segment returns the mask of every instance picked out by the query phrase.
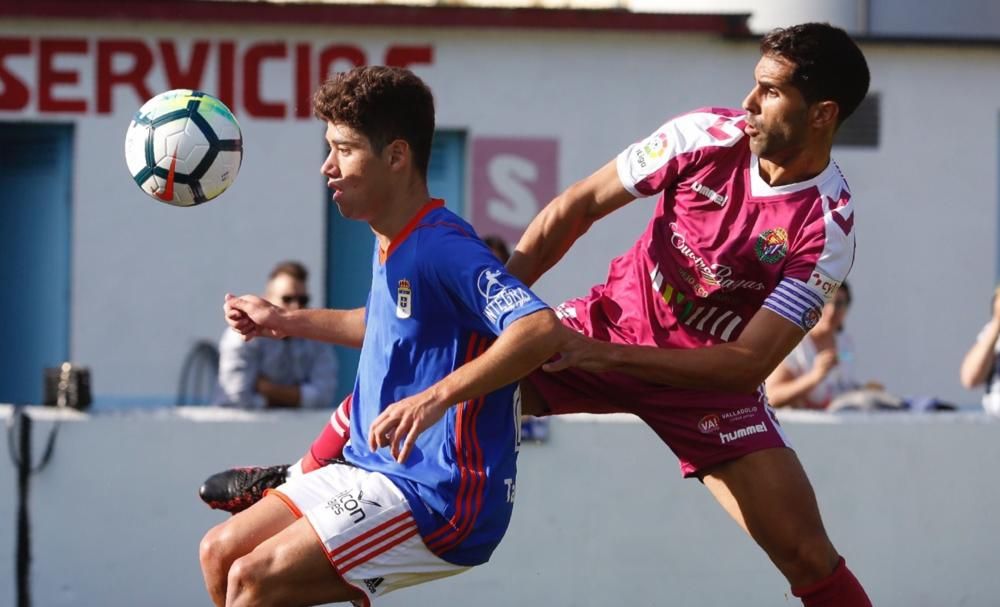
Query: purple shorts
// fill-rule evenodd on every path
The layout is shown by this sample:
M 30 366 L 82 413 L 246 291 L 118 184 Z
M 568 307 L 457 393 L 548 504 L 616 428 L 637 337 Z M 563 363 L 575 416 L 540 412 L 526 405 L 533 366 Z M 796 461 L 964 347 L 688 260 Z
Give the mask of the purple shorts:
M 636 415 L 654 430 L 679 459 L 681 470 L 685 477 L 696 476 L 708 467 L 760 450 L 791 446 L 767 402 L 762 389 L 754 394 L 734 394 L 680 389 L 646 382 L 620 373 L 592 373 L 576 369 L 550 373 L 538 369 L 525 379 L 540 392 L 549 409 L 548 415 L 575 413 L 630 413 Z

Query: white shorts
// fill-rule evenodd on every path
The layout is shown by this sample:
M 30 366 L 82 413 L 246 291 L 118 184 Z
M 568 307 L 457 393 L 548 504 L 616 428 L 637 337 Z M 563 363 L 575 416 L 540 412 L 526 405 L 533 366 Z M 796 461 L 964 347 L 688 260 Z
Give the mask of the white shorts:
M 401 588 L 461 573 L 469 568 L 444 561 L 429 550 L 422 540 L 405 497 L 386 476 L 344 464 L 335 463 L 306 474 L 294 477 L 270 493 L 283 500 L 297 517 L 305 516 L 313 528 L 324 551 L 338 574 L 349 584 L 365 594 L 364 607 L 370 607 L 373 598 Z

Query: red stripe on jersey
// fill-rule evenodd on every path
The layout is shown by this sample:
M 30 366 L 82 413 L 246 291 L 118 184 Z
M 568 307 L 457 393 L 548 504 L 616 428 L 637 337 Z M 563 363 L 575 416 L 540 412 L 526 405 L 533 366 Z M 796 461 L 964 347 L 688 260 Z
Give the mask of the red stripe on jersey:
M 476 428 L 478 416 L 485 403 L 485 395 L 477 400 L 464 403 L 461 418 L 456 417 L 456 423 L 460 431 L 456 433 L 457 452 L 463 454 L 464 469 L 462 471 L 464 486 L 460 487 L 455 516 L 449 521 L 449 525 L 442 527 L 427 539 L 428 547 L 434 552 L 439 555 L 454 548 L 469 535 L 481 510 L 486 482 L 486 477 L 483 465 L 483 455 L 478 439 Z M 477 349 L 476 356 L 481 355 L 489 345 L 489 340 L 484 336 Z
M 455 464 L 458 468 L 459 473 L 458 492 L 455 497 L 455 512 L 449 521 L 423 539 L 428 545 L 449 531 L 455 528 L 461 512 L 459 507 L 468 485 L 467 476 L 466 456 L 465 451 L 462 447 L 462 430 L 464 426 L 463 422 L 468 401 L 455 406 L 455 425 L 457 429 L 455 433 Z M 469 338 L 469 343 L 465 349 L 465 364 L 474 358 L 477 350 L 477 336 L 474 332 Z
M 485 397 L 477 402 L 475 408 L 473 417 L 470 423 L 470 431 L 472 435 L 474 445 L 475 463 L 475 473 L 478 477 L 479 483 L 475 495 L 475 501 L 472 507 L 472 513 L 470 517 L 470 522 L 462 534 L 454 541 L 452 546 L 445 547 L 444 551 L 450 550 L 453 547 L 458 545 L 467 538 L 473 528 L 473 523 L 482 509 L 486 484 L 486 477 L 483 465 L 483 453 L 479 443 L 478 434 L 476 430 L 478 422 L 478 417 L 485 404 Z
M 460 475 L 459 489 L 456 495 L 455 511 L 452 517 L 447 523 L 424 538 L 429 547 L 444 535 L 458 530 L 462 515 L 462 504 L 469 487 L 468 455 L 464 448 L 464 433 L 466 412 L 471 402 L 467 401 L 456 406 L 456 426 L 455 439 L 456 443 L 455 450 L 456 464 L 459 469 Z M 478 336 L 473 334 L 470 338 L 467 348 L 466 363 L 470 361 L 478 354 Z
M 441 199 L 432 199 L 418 210 L 416 214 L 392 240 L 386 250 L 379 249 L 379 260 L 380 264 L 384 264 L 393 251 L 397 249 L 417 226 L 424 216 L 431 211 L 437 208 L 444 206 L 445 202 Z
M 440 538 L 428 547 L 437 554 L 442 554 L 454 548 L 464 540 L 472 530 L 478 514 L 481 510 L 485 485 L 485 473 L 482 467 L 482 454 L 479 448 L 475 428 L 476 421 L 485 399 L 481 399 L 469 404 L 469 411 L 467 416 L 470 420 L 463 429 L 463 433 L 466 437 L 466 442 L 471 443 L 469 457 L 471 461 L 469 475 L 470 479 L 469 488 L 460 505 L 463 516 L 459 524 L 452 528 L 450 533 Z
M 425 224 L 418 226 L 418 228 L 428 228 L 440 226 L 447 226 L 451 227 L 460 233 L 466 236 L 472 237 L 472 235 L 470 234 L 459 224 L 447 221 L 439 221 L 437 222 Z

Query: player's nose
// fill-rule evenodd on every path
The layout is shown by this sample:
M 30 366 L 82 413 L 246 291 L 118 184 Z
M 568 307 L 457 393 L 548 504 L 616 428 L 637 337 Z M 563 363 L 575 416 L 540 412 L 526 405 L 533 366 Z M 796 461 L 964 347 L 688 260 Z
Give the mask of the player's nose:
M 331 151 L 321 165 L 320 170 L 322 175 L 334 178 L 339 177 L 339 168 L 336 162 L 334 153 Z
M 756 87 L 750 90 L 742 102 L 741 107 L 748 112 L 754 114 L 759 113 L 759 105 L 757 104 L 756 93 Z

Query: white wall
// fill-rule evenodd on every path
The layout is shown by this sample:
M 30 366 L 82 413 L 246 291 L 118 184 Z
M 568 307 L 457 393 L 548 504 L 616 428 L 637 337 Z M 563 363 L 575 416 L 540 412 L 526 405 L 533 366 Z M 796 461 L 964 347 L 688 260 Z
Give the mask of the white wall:
M 756 2 L 748 0 L 628 0 L 627 4 L 631 10 L 638 11 L 687 13 L 692 12 L 715 13 L 736 13 L 749 14 L 748 26 L 754 33 L 763 33 L 771 29 L 810 21 L 827 22 L 843 28 L 849 32 L 865 32 L 864 28 L 866 13 L 865 0 L 846 1 L 842 0 L 769 0 L 765 2 Z
M 241 113 L 247 155 L 232 191 L 202 207 L 178 210 L 149 200 L 129 181 L 121 157 L 123 133 L 139 101 L 127 90 L 120 90 L 111 115 L 40 115 L 35 111 L 0 113 L 0 120 L 69 120 L 77 125 L 74 205 L 71 358 L 92 368 L 95 393 L 127 399 L 142 396 L 173 396 L 183 357 L 196 338 L 216 339 L 223 327 L 219 311 L 223 292 L 259 292 L 268 269 L 278 258 L 302 258 L 313 270 L 312 291 L 323 292 L 325 220 L 328 207 L 319 175 L 321 125 L 310 119 L 258 120 Z M 858 344 L 858 367 L 899 394 L 933 394 L 965 404 L 978 402 L 978 393 L 962 390 L 957 379 L 959 361 L 985 319 L 996 274 L 1000 73 L 1000 49 L 864 45 L 873 69 L 873 88 L 882 98 L 881 146 L 876 150 L 834 149 L 857 200 L 858 257 L 851 277 L 856 297 L 848 325 Z M 754 42 L 726 41 L 705 35 L 338 28 L 283 28 L 117 24 L 46 23 L 0 21 L 0 35 L 169 38 L 182 45 L 191 39 L 308 42 L 315 47 L 335 42 L 355 44 L 376 62 L 392 44 L 431 45 L 434 50 L 433 64 L 414 68 L 436 91 L 439 126 L 466 130 L 470 136 L 551 137 L 559 140 L 559 187 L 569 186 L 672 115 L 705 105 L 737 106 L 748 88 L 757 53 Z M 538 286 L 539 293 L 552 303 L 583 293 L 604 277 L 609 259 L 627 249 L 646 224 L 652 202 L 640 201 L 599 223 Z M 58 86 L 61 95 L 87 95 L 92 89 L 93 57 L 62 59 L 80 65 L 81 83 Z M 273 66 L 265 70 L 265 96 L 287 95 L 292 75 Z M 32 58 L 13 57 L 6 67 L 30 80 L 36 71 Z M 149 82 L 153 91 L 163 88 L 165 81 L 158 63 Z M 214 54 L 206 73 L 214 78 Z
M 580 417 L 554 419 L 551 443 L 522 447 L 515 512 L 509 533 L 489 564 L 457 577 L 389 595 L 380 606 L 465 605 L 472 596 L 480 607 L 547 604 L 557 607 L 604 605 L 738 605 L 749 607 L 793 604 L 783 580 L 760 551 L 719 508 L 697 481 L 681 479 L 674 458 L 647 427 L 631 419 Z M 198 569 L 197 547 L 201 534 L 224 517 L 199 503 L 195 490 L 205 476 L 227 466 L 286 462 L 302 453 L 325 420 L 322 413 L 260 415 L 210 409 L 184 409 L 126 415 L 106 414 L 74 419 L 62 425 L 51 465 L 31 479 L 30 497 L 33 548 L 32 591 L 36 606 L 164 606 L 207 604 Z M 815 486 L 828 532 L 879 607 L 995 607 L 1000 580 L 995 574 L 1000 492 L 995 481 L 995 462 L 1000 461 L 1000 421 L 975 414 L 832 416 L 780 416 Z M 0 493 L 0 604 L 13 604 L 15 492 Z M 0 486 L 15 488 L 15 469 L 5 459 L 0 465 Z M 37 420 L 33 438 L 37 458 L 51 422 Z M 0 421 L 8 417 L 11 409 L 0 406 Z M 30 412 L 40 419 L 52 410 Z

